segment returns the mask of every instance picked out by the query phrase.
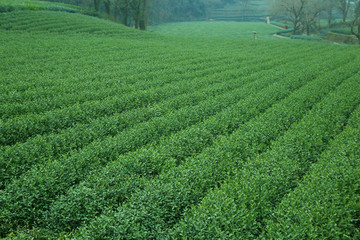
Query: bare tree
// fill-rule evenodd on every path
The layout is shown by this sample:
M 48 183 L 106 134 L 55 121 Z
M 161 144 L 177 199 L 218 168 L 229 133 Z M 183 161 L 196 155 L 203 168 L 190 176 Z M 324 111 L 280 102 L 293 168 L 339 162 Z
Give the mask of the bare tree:
M 245 16 L 248 11 L 249 5 L 250 0 L 238 0 L 238 1 L 240 4 L 242 8 L 242 18 L 243 22 L 245 20 Z
M 317 31 L 320 27 L 321 26 L 316 27 L 317 20 L 321 19 L 320 18 L 320 13 L 323 11 L 324 7 L 322 0 L 312 0 L 310 1 L 306 1 L 304 5 L 303 12 L 302 16 L 300 20 L 301 24 L 302 32 L 306 33 L 306 35 L 311 35 L 309 34 L 313 31 Z
M 146 30 L 147 24 L 147 16 L 148 0 L 142 0 L 140 4 L 141 4 L 140 8 L 140 12 L 139 29 L 142 30 Z
M 332 23 L 333 18 L 333 14 L 335 9 L 337 5 L 337 0 L 322 0 L 322 3 L 324 7 L 324 12 L 326 16 L 328 23 L 328 28 L 330 28 Z
M 143 30 L 146 30 L 147 20 L 147 0 L 134 0 L 134 16 L 135 28 Z
M 351 23 L 351 33 L 358 38 L 360 44 L 360 0 L 356 0 L 355 2 L 354 9 L 354 18 L 352 22 Z
M 273 7 L 273 11 L 278 14 L 285 14 L 290 21 L 292 22 L 293 26 L 293 34 L 295 34 L 298 32 L 302 18 L 303 18 L 306 4 L 308 0 L 275 0 L 275 4 Z
M 115 22 L 119 21 L 118 20 L 118 18 L 120 14 L 121 4 L 121 0 L 113 0 L 113 17 Z
M 120 10 L 122 17 L 122 22 L 125 26 L 129 26 L 129 18 L 131 17 L 132 13 L 133 0 L 120 0 Z
M 111 0 L 103 0 L 103 1 L 105 8 L 105 12 L 108 18 L 110 17 L 111 8 L 111 4 L 112 4 Z
M 351 4 L 352 0 L 337 0 L 338 2 L 338 6 L 342 14 L 342 18 L 343 22 L 346 22 L 347 17 Z
M 99 12 L 100 10 L 100 0 L 94 0 L 94 3 L 95 11 Z

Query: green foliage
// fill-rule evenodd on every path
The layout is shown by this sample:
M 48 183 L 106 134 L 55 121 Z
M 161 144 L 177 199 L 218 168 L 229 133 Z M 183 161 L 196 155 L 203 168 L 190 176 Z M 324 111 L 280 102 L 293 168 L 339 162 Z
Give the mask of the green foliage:
M 65 4 L 57 2 L 58 3 L 53 3 L 44 1 L 32 0 L 0 0 L 0 13 L 3 12 L 8 12 L 18 10 L 31 10 L 35 11 L 42 10 L 57 11 L 72 12 L 77 12 L 81 9 L 79 7 L 72 5 Z
M 284 198 L 274 211 L 273 215 L 268 218 L 265 231 L 262 238 L 271 239 L 302 238 L 313 239 L 324 239 L 328 238 L 341 239 L 356 239 L 360 237 L 360 232 L 358 227 L 359 215 L 359 160 L 360 112 L 359 107 L 350 118 L 348 124 L 342 133 L 337 136 L 322 155 L 318 162 L 312 166 L 307 174 L 297 188 Z
M 10 5 L 0 5 L 0 13 L 7 12 L 15 11 L 16 9 L 14 6 Z
M 179 234 L 199 239 L 213 237 L 217 238 L 219 233 L 225 236 L 233 236 L 238 239 L 259 237 L 265 224 L 264 219 L 270 217 L 275 206 L 280 202 L 282 198 L 294 188 L 308 170 L 311 164 L 318 161 L 321 152 L 325 150 L 331 139 L 342 131 L 349 115 L 360 102 L 360 99 L 352 93 L 358 91 L 357 76 L 344 80 L 342 84 L 319 103 L 298 123 L 293 125 L 283 136 L 273 143 L 271 149 L 246 164 L 236 173 L 234 178 L 230 180 L 219 189 L 209 193 L 200 206 L 193 209 L 180 225 Z M 223 202 L 229 203 L 233 210 L 230 216 L 222 206 Z M 291 236 L 291 238 L 307 238 L 304 236 Z M 287 229 L 284 225 L 276 229 Z M 198 229 L 204 229 L 198 234 L 196 233 Z M 283 235 L 284 240 L 289 236 Z M 352 95 L 354 98 L 347 97 Z
M 105 169 L 87 179 L 82 183 L 87 187 L 92 189 L 92 196 L 96 196 L 96 200 L 88 196 L 83 198 L 81 202 L 101 201 L 104 206 L 113 208 L 125 200 L 122 196 L 129 196 L 134 189 L 134 183 L 138 187 L 145 178 L 152 177 L 169 168 L 169 165 L 165 163 L 171 159 L 177 166 L 186 159 L 200 152 L 206 146 L 212 143 L 217 135 L 230 133 L 239 126 L 236 122 L 243 121 L 246 117 L 246 113 L 239 112 L 240 106 L 247 107 L 249 111 L 252 107 L 245 104 L 253 103 L 254 99 L 252 96 L 249 100 L 242 101 L 201 123 L 192 126 L 188 129 L 172 135 L 170 137 L 162 139 L 157 147 L 153 145 L 141 149 L 137 152 L 128 154 L 109 165 Z M 63 229 L 66 225 L 61 226 L 57 215 L 64 211 L 57 206 L 52 208 L 47 221 L 54 225 L 58 225 L 57 229 Z M 63 208 L 67 206 L 67 202 L 77 199 L 77 193 L 83 191 L 77 188 L 72 190 L 55 204 L 60 204 Z M 233 96 L 237 95 L 240 97 L 247 94 L 251 88 L 256 86 L 252 84 L 246 84 L 239 90 L 229 93 Z M 97 214 L 101 212 L 101 210 L 94 211 L 86 207 L 85 214 L 88 217 L 83 217 L 82 221 L 86 221 Z M 76 208 L 68 209 L 67 211 L 72 211 L 86 206 L 87 205 L 79 202 Z M 257 82 L 258 87 L 266 87 L 265 83 Z M 264 91 L 260 91 L 259 96 L 264 94 Z M 108 178 L 102 178 L 105 174 Z M 256 76 L 251 76 L 252 80 Z M 247 112 L 251 114 L 252 110 Z M 67 215 L 73 215 L 68 212 Z
M 310 41 L 322 41 L 322 38 L 318 36 L 314 36 L 300 35 L 290 35 L 290 38 L 293 39 L 305 40 Z
M 59 11 L 73 13 L 77 12 L 77 10 L 75 10 L 75 9 L 63 6 L 55 5 L 49 5 L 45 7 L 45 10 L 52 11 Z
M 351 35 L 351 30 L 348 26 L 347 28 L 339 28 L 331 29 L 331 32 L 342 34 L 347 35 Z
M 42 10 L 46 9 L 42 6 L 36 5 L 37 4 L 26 3 L 28 4 L 24 4 L 23 6 L 25 10 L 35 10 L 33 11 L 38 10 Z
M 100 238 L 134 238 L 139 237 L 149 239 L 164 238 L 173 234 L 171 229 L 181 218 L 185 209 L 198 204 L 208 191 L 217 186 L 228 177 L 236 173 L 236 169 L 240 169 L 244 162 L 254 163 L 258 153 L 266 152 L 268 145 L 287 129 L 303 114 L 325 95 L 343 81 L 334 77 L 332 86 L 324 81 L 325 76 L 305 86 L 300 90 L 276 104 L 263 114 L 247 122 L 230 136 L 223 138 L 211 147 L 204 150 L 200 155 L 189 159 L 183 164 L 160 175 L 158 179 L 150 180 L 123 205 L 117 210 L 102 215 L 93 222 L 80 230 L 79 234 L 85 238 L 96 235 Z M 211 233 L 205 224 L 193 231 L 191 224 L 181 228 L 187 232 L 181 232 L 180 236 L 184 236 L 189 238 L 208 239 L 221 237 Z M 222 218 L 221 212 L 203 216 L 196 215 L 193 219 L 195 225 L 202 224 L 202 220 L 207 221 L 213 216 Z M 245 233 L 244 239 L 256 236 L 248 229 L 252 225 L 247 226 L 245 230 L 239 229 L 239 224 L 235 223 L 228 226 L 234 226 L 238 234 Z M 237 219 L 229 213 L 230 219 L 224 219 L 225 223 Z M 257 184 L 256 189 L 264 190 L 263 185 Z M 255 198 L 256 194 L 245 197 L 250 200 Z M 204 229 L 204 235 L 196 235 L 201 229 Z M 225 226 L 214 229 L 214 233 L 225 227 Z M 252 170 L 260 168 L 261 164 L 255 166 Z M 228 184 L 240 190 L 236 184 Z M 285 113 L 280 109 L 288 109 L 289 111 Z M 285 106 L 292 105 L 291 111 Z M 280 93 L 285 91 L 275 87 Z M 109 232 L 101 232 L 105 227 Z M 110 229 L 118 229 L 122 231 L 110 231 Z M 281 183 L 280 181 L 273 185 L 275 187 Z M 222 201 L 213 202 L 222 205 Z M 215 207 L 216 211 L 222 208 Z M 208 204 L 204 209 L 209 209 Z M 249 186 L 249 190 L 255 188 Z M 270 184 L 265 187 L 271 188 Z M 247 175 L 246 180 L 251 176 Z M 247 215 L 246 219 L 251 217 Z M 320 81 L 323 85 L 319 85 Z
M 188 29 L 204 28 L 186 37 L 170 36 L 143 32 L 99 19 L 74 13 L 61 7 L 61 11 L 8 11 L 0 14 L 0 53 L 2 58 L 0 89 L 0 236 L 10 239 L 149 239 L 182 238 L 200 239 L 283 238 L 288 235 L 301 237 L 306 232 L 310 238 L 320 238 L 333 231 L 342 236 L 357 237 L 359 208 L 357 175 L 359 110 L 351 114 L 359 105 L 359 48 L 296 41 L 281 41 L 270 38 L 273 28 L 264 24 L 210 23 L 182 23 Z M 259 27 L 259 41 L 253 41 L 247 31 Z M 217 27 L 215 33 L 208 38 L 201 31 L 212 25 Z M 240 35 L 233 36 L 231 28 L 239 28 Z M 341 176 L 342 171 L 348 174 L 343 178 L 331 176 Z M 295 209 L 299 209 L 300 216 L 294 216 Z M 302 199 L 307 192 L 310 199 Z

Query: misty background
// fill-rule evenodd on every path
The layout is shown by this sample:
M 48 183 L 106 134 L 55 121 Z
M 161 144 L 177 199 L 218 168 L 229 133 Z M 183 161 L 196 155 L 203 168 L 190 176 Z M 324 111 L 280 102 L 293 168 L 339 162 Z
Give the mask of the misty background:
M 320 34 L 323 29 L 328 29 L 332 28 L 341 29 L 342 33 L 355 35 L 360 40 L 360 0 L 46 0 L 52 2 L 60 2 L 80 6 L 88 10 L 86 14 L 105 18 L 123 24 L 127 26 L 145 30 L 148 25 L 155 25 L 163 23 L 186 21 L 226 21 L 249 22 L 256 22 L 260 21 L 275 24 L 279 27 L 288 26 L 288 31 L 295 35 L 298 34 L 308 35 L 313 34 Z

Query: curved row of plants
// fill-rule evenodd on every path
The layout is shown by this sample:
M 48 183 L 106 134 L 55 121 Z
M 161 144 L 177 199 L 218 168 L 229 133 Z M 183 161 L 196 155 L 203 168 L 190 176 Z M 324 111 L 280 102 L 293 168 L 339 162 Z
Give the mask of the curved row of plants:
M 167 67 L 159 61 L 170 57 L 162 55 L 158 58 L 152 58 L 153 63 L 142 64 L 131 77 L 124 71 L 124 76 L 113 80 L 114 76 L 101 76 L 102 80 L 94 76 L 86 76 L 86 79 L 80 79 L 72 77 L 54 83 L 54 80 L 50 78 L 47 83 L 43 78 L 38 78 L 31 81 L 31 87 L 27 88 L 21 82 L 16 84 L 8 84 L 4 86 L 4 91 L 1 95 L 2 103 L 0 107 L 2 119 L 14 118 L 14 117 L 27 114 L 37 114 L 53 110 L 59 108 L 69 107 L 77 103 L 100 100 L 106 100 L 112 97 L 130 93 L 141 90 L 162 86 L 167 83 L 172 84 L 176 83 L 176 77 L 179 69 L 171 68 L 166 71 L 163 70 Z M 197 67 L 197 74 L 203 77 L 210 74 L 218 74 L 222 69 L 217 66 L 222 66 L 221 58 L 213 62 L 208 59 L 206 67 L 200 63 L 196 64 L 188 62 L 189 56 L 184 56 L 182 60 L 180 57 L 176 63 L 185 67 L 190 64 L 193 67 Z M 121 60 L 128 63 L 124 66 L 116 68 L 121 72 L 123 68 L 131 66 L 133 70 L 135 63 L 139 61 L 136 57 L 133 61 L 125 58 Z M 196 78 L 193 73 L 187 72 L 183 76 L 190 79 Z M 140 81 L 145 78 L 153 81 Z M 117 64 L 123 65 L 119 58 Z M 197 61 L 205 58 L 198 56 Z M 66 63 L 63 67 L 66 68 L 70 64 Z M 209 68 L 214 68 L 214 71 L 209 72 Z M 240 66 L 235 64 L 234 68 Z M 173 75 L 173 79 L 168 77 Z M 154 64 L 155 60 L 158 64 Z
M 115 159 L 118 155 L 123 154 L 129 151 L 133 151 L 142 146 L 158 140 L 167 135 L 171 134 L 206 118 L 231 105 L 250 94 L 259 90 L 263 84 L 265 86 L 273 82 L 264 80 L 252 83 L 253 87 L 247 86 L 233 90 L 225 94 L 212 96 L 197 106 L 193 106 L 185 107 L 165 115 L 140 124 L 135 128 L 126 129 L 113 137 L 108 137 L 103 140 L 99 140 L 92 143 L 84 148 L 58 160 L 48 162 L 35 167 L 22 177 L 14 181 L 3 190 L 4 202 L 4 226 L 10 224 L 10 228 L 23 225 L 31 225 L 41 220 L 50 203 L 68 188 L 84 179 L 88 173 Z M 270 90 L 278 94 L 290 94 L 290 90 L 277 93 L 277 90 L 282 87 L 285 88 L 296 89 L 296 85 L 293 78 L 288 77 L 281 81 L 288 84 L 278 84 Z M 322 72 L 320 65 L 316 67 L 312 66 L 307 78 L 302 79 L 304 72 L 296 74 L 300 75 L 297 80 L 300 86 L 310 80 Z M 322 70 L 326 69 L 328 62 L 322 63 Z M 262 112 L 258 105 L 254 105 L 255 110 Z M 248 102 L 249 108 L 254 102 L 255 98 Z M 22 210 L 18 213 L 14 208 L 19 209 L 20 204 Z M 269 101 L 262 101 L 258 102 L 267 105 Z M 306 69 L 307 64 L 304 63 L 304 71 Z M 259 96 L 266 96 L 269 94 L 260 94 Z M 278 97 L 271 100 L 276 101 Z
M 241 162 L 249 158 L 255 158 L 257 154 L 267 150 L 270 143 L 281 135 L 300 117 L 308 111 L 316 102 L 320 100 L 330 91 L 337 87 L 345 78 L 350 76 L 358 70 L 354 62 L 350 69 L 337 69 L 334 73 L 326 74 L 296 91 L 287 98 L 277 103 L 264 113 L 246 123 L 236 131 L 229 136 L 220 138 L 218 142 L 206 149 L 196 157 L 187 159 L 182 163 L 163 172 L 156 178 L 147 180 L 134 190 L 134 192 L 118 210 L 108 210 L 93 221 L 79 230 L 77 237 L 108 238 L 161 238 L 166 236 L 180 219 L 185 209 L 197 203 L 205 196 L 207 191 L 214 187 L 236 172 L 237 168 L 241 166 Z M 347 76 L 338 78 L 347 71 Z M 284 108 L 290 109 L 286 112 L 282 112 Z M 323 81 L 329 78 L 329 82 Z
M 249 91 L 259 83 L 253 81 L 261 77 L 264 73 L 276 71 L 281 67 L 268 70 L 264 70 L 235 81 L 223 71 L 210 77 L 202 78 L 197 78 L 192 81 L 176 85 L 169 85 L 176 90 L 165 88 L 168 95 L 161 98 L 157 104 L 153 104 L 148 107 L 144 107 L 126 111 L 118 114 L 93 120 L 88 124 L 79 124 L 73 127 L 61 131 L 57 134 L 53 133 L 46 135 L 37 136 L 23 143 L 18 143 L 12 146 L 8 146 L 2 149 L 0 159 L 0 164 L 2 167 L 2 188 L 14 177 L 22 173 L 31 166 L 38 163 L 43 162 L 50 158 L 54 160 L 70 150 L 78 149 L 83 147 L 95 140 L 98 140 L 107 136 L 114 136 L 119 132 L 127 128 L 156 117 L 162 116 L 181 107 L 195 105 L 211 96 L 215 96 L 230 90 L 240 88 Z M 281 71 L 279 74 L 285 75 Z M 292 64 L 290 61 L 287 66 Z M 241 71 L 241 68 L 237 70 Z
M 358 74 L 348 79 L 320 103 L 312 109 L 310 113 L 286 132 L 283 137 L 271 144 L 271 149 L 245 164 L 242 168 L 235 171 L 235 176 L 220 187 L 207 195 L 202 202 L 200 206 L 196 207 L 188 213 L 179 225 L 177 232 L 180 236 L 190 237 L 195 239 L 231 237 L 236 238 L 257 238 L 262 234 L 267 218 L 271 217 L 274 209 L 289 192 L 298 185 L 304 175 L 308 172 L 311 165 L 319 160 L 322 152 L 328 148 L 329 142 L 342 131 L 347 122 L 350 115 L 360 102 L 360 96 L 354 93 L 359 91 Z
M 358 239 L 360 235 L 358 224 L 360 211 L 359 204 L 360 197 L 359 192 L 360 160 L 360 150 L 359 146 L 360 140 L 360 110 L 359 106 L 349 119 L 343 132 L 337 136 L 329 145 L 324 153 L 322 153 L 317 163 L 313 164 L 301 183 L 291 192 L 283 198 L 281 202 L 273 211 L 272 215 L 265 219 L 266 225 L 262 238 L 273 239 L 286 239 L 290 238 L 305 239 L 335 238 L 340 239 Z
M 358 49 L 351 46 L 335 46 L 326 44 L 262 39 L 253 42 L 247 39 L 173 37 L 141 32 L 104 21 L 75 14 L 44 12 L 21 11 L 0 14 L 0 51 L 2 55 L 0 96 L 0 237 L 27 239 L 59 239 L 63 238 L 88 239 L 215 239 L 245 239 L 330 238 L 358 238 L 358 151 L 359 102 L 359 66 Z
M 162 116 L 153 118 L 146 122 L 141 123 L 134 127 L 125 129 L 114 136 L 109 136 L 102 140 L 96 140 L 83 148 L 59 159 L 59 160 L 47 162 L 43 165 L 33 167 L 28 173 L 18 180 L 12 182 L 4 191 L 5 197 L 14 203 L 5 204 L 5 208 L 12 213 L 8 215 L 14 215 L 11 205 L 13 204 L 17 207 L 20 202 L 24 202 L 23 213 L 15 218 L 19 219 L 15 222 L 21 222 L 22 218 L 34 220 L 39 218 L 39 211 L 34 211 L 34 209 L 39 209 L 46 207 L 51 198 L 62 193 L 58 188 L 63 189 L 69 187 L 86 176 L 92 170 L 98 168 L 117 157 L 120 154 L 132 151 L 142 146 L 158 140 L 162 137 L 173 133 L 196 123 L 224 109 L 233 104 L 247 94 L 243 89 L 235 89 L 222 94 L 213 96 L 204 101 L 199 104 L 191 104 L 183 107 L 178 110 L 167 113 Z M 44 183 L 47 187 L 48 191 L 36 191 L 37 188 L 44 188 Z M 23 191 L 29 192 L 30 196 L 28 198 Z M 5 194 L 9 191 L 14 192 L 13 194 Z M 39 180 L 34 176 L 40 176 Z M 31 202 L 31 207 L 27 204 Z M 53 196 L 52 192 L 57 193 Z M 14 189 L 20 188 L 18 191 Z M 15 196 L 9 197 L 14 194 Z
M 46 215 L 45 225 L 58 231 L 65 229 L 71 230 L 83 222 L 96 216 L 104 209 L 114 209 L 120 204 L 130 197 L 134 189 L 141 188 L 143 181 L 154 178 L 159 174 L 181 164 L 186 159 L 200 153 L 204 148 L 214 143 L 219 136 L 231 134 L 234 131 L 243 123 L 261 113 L 277 101 L 287 96 L 290 91 L 277 91 L 281 85 L 285 85 L 285 88 L 298 88 L 305 82 L 293 83 L 291 87 L 286 84 L 290 81 L 285 72 L 278 76 L 270 74 L 272 81 L 265 80 L 259 81 L 260 86 L 265 89 L 253 89 L 246 87 L 246 92 L 253 92 L 250 96 L 225 110 L 191 127 L 162 139 L 159 144 L 147 146 L 135 152 L 122 156 L 111 164 L 102 170 L 92 174 L 82 182 L 79 186 L 69 190 L 67 196 L 63 196 L 51 205 L 50 210 Z M 82 215 L 76 214 L 72 214 L 75 209 L 82 209 Z M 71 216 L 76 216 L 73 218 L 62 219 L 64 215 Z M 86 189 L 86 194 L 81 194 L 84 188 Z M 88 204 L 99 207 L 90 208 Z

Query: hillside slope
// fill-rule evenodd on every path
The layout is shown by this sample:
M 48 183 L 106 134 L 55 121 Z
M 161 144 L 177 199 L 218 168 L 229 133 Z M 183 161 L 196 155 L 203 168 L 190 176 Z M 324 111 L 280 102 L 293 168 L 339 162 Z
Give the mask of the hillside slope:
M 70 12 L 74 13 L 75 12 L 80 12 L 85 10 L 75 5 L 66 4 L 58 2 L 51 2 L 35 0 L 0 0 L 0 12 L 9 12 L 19 10 L 34 10 L 34 11 L 38 10 L 59 11 Z
M 41 10 L 35 11 L 28 11 L 16 11 L 0 14 L 0 29 L 6 30 L 34 32 L 38 33 L 45 32 L 43 33 L 49 32 L 66 34 L 83 33 L 95 34 L 100 35 L 121 36 L 130 38 L 131 37 L 136 37 L 147 36 L 146 32 L 141 33 L 131 28 L 126 27 L 122 25 L 105 20 L 93 17 L 75 13 L 70 14 L 65 12 L 57 11 L 45 11 Z
M 265 22 L 266 16 L 269 16 L 269 1 L 265 0 L 252 0 L 254 1 L 240 2 L 241 1 L 236 2 L 236 1 L 232 4 L 227 4 L 224 8 L 214 9 L 210 9 L 208 13 L 208 19 L 219 21 L 236 21 L 245 22 L 243 21 L 249 22 L 260 21 Z

